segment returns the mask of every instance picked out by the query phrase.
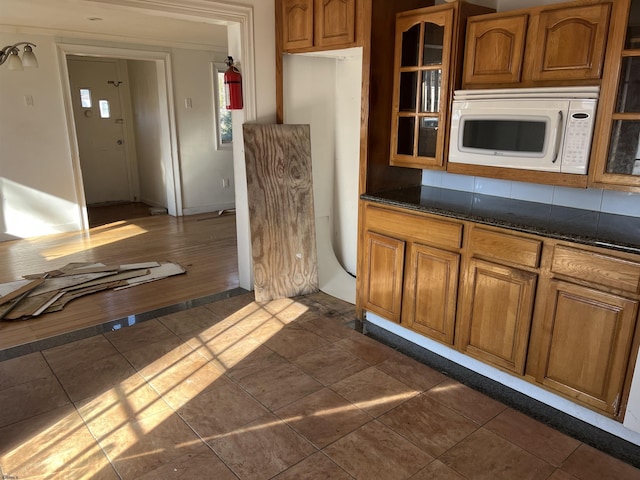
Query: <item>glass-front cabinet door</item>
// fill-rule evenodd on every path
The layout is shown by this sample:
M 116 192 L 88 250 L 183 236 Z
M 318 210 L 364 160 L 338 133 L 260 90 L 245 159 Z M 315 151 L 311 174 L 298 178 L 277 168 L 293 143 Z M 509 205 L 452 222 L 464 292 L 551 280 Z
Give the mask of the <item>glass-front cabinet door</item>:
M 390 158 L 392 165 L 420 168 L 431 167 L 442 167 L 448 105 L 449 66 L 452 34 L 453 9 L 443 11 L 405 16 L 399 15 L 396 22 L 393 111 Z
M 594 164 L 592 171 L 592 185 L 626 189 L 630 187 L 640 187 L 640 0 L 622 0 L 614 2 L 614 27 L 611 33 L 608 49 L 609 49 L 601 92 L 597 123 L 597 133 L 592 157 Z

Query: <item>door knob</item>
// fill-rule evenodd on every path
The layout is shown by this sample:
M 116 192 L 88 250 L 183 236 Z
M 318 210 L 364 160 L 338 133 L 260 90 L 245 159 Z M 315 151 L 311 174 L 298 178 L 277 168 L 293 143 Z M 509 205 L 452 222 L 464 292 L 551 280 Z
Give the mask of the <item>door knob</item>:
M 119 145 L 122 145 L 123 144 L 123 140 L 122 139 L 118 139 L 116 143 Z

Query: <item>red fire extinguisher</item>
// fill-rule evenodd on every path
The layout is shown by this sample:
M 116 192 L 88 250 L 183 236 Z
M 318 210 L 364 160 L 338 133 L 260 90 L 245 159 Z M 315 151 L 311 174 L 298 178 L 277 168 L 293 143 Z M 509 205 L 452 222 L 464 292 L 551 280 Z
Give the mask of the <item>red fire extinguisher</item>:
M 243 109 L 242 84 L 242 78 L 240 72 L 234 65 L 233 58 L 229 55 L 225 62 L 228 67 L 224 74 L 224 79 L 226 102 L 226 110 L 238 109 Z

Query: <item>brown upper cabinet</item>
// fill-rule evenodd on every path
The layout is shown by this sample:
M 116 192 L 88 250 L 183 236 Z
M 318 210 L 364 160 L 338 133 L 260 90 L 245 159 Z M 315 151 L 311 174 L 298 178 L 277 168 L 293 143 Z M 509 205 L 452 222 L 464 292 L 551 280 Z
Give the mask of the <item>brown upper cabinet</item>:
M 465 2 L 455 3 L 397 13 L 396 20 L 394 64 L 394 79 L 391 134 L 390 165 L 417 168 L 444 168 L 450 109 L 454 89 L 460 87 L 462 48 L 466 20 L 469 16 L 482 14 L 492 10 Z
M 349 47 L 358 45 L 358 36 L 361 28 L 358 24 L 358 9 L 363 0 L 278 0 L 281 11 L 282 27 L 282 50 L 286 52 L 314 51 Z
M 464 65 L 463 88 L 474 88 L 517 87 L 574 84 L 599 84 L 601 78 L 609 25 L 611 3 L 582 1 L 472 17 L 468 21 Z
M 613 6 L 612 20 L 598 110 L 596 121 L 590 168 L 590 186 L 633 191 L 640 191 L 640 0 L 616 0 Z

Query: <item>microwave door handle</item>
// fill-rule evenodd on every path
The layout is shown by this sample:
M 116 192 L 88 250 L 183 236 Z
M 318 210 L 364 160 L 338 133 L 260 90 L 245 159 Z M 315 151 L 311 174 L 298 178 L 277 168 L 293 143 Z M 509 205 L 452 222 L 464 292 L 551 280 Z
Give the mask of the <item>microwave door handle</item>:
M 558 159 L 560 147 L 561 133 L 563 130 L 563 112 L 558 110 L 558 124 L 556 132 L 555 145 L 554 155 L 552 163 L 556 163 Z

